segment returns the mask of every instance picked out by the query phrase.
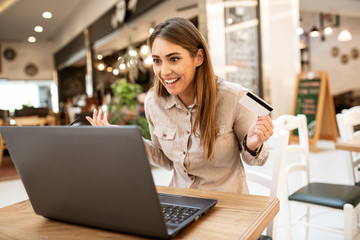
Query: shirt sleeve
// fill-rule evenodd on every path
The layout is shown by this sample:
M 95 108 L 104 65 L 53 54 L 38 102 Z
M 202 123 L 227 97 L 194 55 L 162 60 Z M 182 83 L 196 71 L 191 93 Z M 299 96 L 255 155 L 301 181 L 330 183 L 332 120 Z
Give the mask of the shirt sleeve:
M 145 109 L 145 115 L 149 125 L 149 129 L 151 137 L 151 141 L 143 138 L 143 140 L 149 161 L 152 165 L 163 168 L 167 170 L 172 170 L 173 166 L 172 161 L 168 158 L 166 156 L 163 152 L 157 139 L 157 136 L 154 135 L 154 125 L 151 119 L 151 104 L 148 103 L 152 101 L 150 99 L 153 93 L 151 93 L 146 96 L 144 107 Z
M 162 150 L 155 146 L 154 142 L 153 142 L 144 138 L 143 139 L 144 143 L 146 152 L 149 160 L 150 164 L 158 167 L 163 168 L 169 171 L 173 169 L 173 166 L 172 161 L 169 160 L 162 151 Z
M 249 152 L 246 149 L 244 145 L 243 146 L 244 141 L 241 141 L 241 155 L 243 160 L 249 165 L 257 165 L 261 166 L 265 164 L 268 158 L 269 152 L 269 146 L 266 140 L 264 143 L 259 153 L 255 156 L 254 156 Z

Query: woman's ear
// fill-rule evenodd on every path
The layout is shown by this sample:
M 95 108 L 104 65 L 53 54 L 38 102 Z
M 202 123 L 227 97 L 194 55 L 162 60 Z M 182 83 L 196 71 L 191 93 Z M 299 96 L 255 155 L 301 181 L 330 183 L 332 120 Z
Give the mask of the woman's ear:
M 202 64 L 204 60 L 204 53 L 203 49 L 199 49 L 197 52 L 196 57 L 195 55 L 195 59 L 196 67 L 199 67 L 201 64 L 202 66 Z

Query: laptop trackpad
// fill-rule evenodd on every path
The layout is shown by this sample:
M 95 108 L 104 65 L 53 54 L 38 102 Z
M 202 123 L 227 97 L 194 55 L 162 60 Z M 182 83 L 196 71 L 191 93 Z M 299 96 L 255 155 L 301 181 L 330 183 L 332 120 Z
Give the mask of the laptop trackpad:
M 160 202 L 163 203 L 168 203 L 177 204 L 175 203 L 182 204 L 183 202 L 183 196 L 170 195 L 164 194 L 158 194 Z

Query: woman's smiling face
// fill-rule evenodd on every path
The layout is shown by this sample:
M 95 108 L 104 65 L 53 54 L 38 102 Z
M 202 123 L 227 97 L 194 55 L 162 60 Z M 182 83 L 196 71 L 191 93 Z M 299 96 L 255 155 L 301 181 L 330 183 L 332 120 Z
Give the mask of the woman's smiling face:
M 197 67 L 201 65 L 203 61 L 203 56 L 201 48 L 195 57 L 191 56 L 189 51 L 182 47 L 159 37 L 154 40 L 152 47 L 153 69 L 154 72 L 163 85 L 171 95 L 178 95 L 179 97 L 186 106 L 190 105 L 194 102 L 195 94 L 195 85 L 194 80 Z

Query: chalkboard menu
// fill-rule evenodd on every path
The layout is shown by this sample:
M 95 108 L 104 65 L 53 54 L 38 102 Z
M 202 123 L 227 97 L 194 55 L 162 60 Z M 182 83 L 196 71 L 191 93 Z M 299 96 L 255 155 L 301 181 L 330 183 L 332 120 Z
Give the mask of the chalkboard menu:
M 308 80 L 300 80 L 298 83 L 298 89 L 297 94 L 295 111 L 295 115 L 300 114 L 305 114 L 307 118 L 307 122 L 309 134 L 308 134 L 310 138 L 314 136 L 315 127 L 316 123 L 316 117 L 318 102 L 320 86 L 320 79 L 310 79 Z M 297 132 L 294 132 L 294 135 L 298 135 Z
M 293 107 L 293 115 L 303 114 L 306 116 L 307 120 L 308 133 L 310 150 L 317 151 L 317 140 L 322 139 L 336 141 L 338 136 L 335 115 L 335 109 L 333 99 L 330 93 L 330 87 L 328 81 L 328 76 L 326 72 L 303 72 L 299 74 L 298 73 L 295 91 Z M 291 141 L 295 140 L 298 141 L 298 131 L 293 131 L 290 138 Z

